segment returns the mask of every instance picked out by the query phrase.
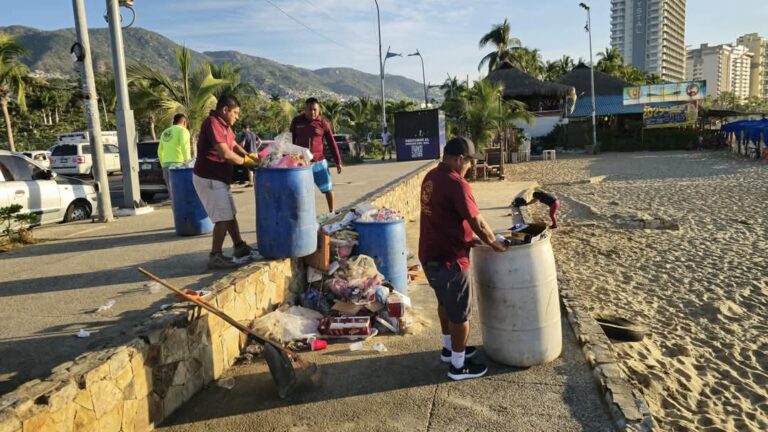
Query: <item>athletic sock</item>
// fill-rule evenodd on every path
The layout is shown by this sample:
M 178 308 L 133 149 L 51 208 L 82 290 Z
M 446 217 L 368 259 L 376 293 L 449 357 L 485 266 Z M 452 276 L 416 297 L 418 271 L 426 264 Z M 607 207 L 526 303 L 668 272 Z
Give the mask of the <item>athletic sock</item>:
M 451 363 L 454 368 L 459 369 L 463 367 L 465 362 L 465 351 L 457 352 L 452 350 Z
M 451 335 L 449 334 L 447 335 L 443 335 L 443 347 L 449 350 L 451 350 L 452 346 L 451 341 Z

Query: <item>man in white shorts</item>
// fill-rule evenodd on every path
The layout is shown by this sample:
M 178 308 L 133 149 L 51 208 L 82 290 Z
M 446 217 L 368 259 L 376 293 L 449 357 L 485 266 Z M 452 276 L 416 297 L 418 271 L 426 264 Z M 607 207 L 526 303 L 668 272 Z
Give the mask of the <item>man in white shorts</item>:
M 212 246 L 207 267 L 211 269 L 231 269 L 237 266 L 231 258 L 223 255 L 222 248 L 227 232 L 232 239 L 234 246 L 234 257 L 240 258 L 249 255 L 253 250 L 241 239 L 234 201 L 230 189 L 234 171 L 234 165 L 242 165 L 247 169 L 253 168 L 258 160 L 256 155 L 248 152 L 235 142 L 235 135 L 231 128 L 239 118 L 240 108 L 239 101 L 232 95 L 224 95 L 219 98 L 216 108 L 202 124 L 197 145 L 197 159 L 194 167 L 193 184 L 203 206 L 214 224 Z

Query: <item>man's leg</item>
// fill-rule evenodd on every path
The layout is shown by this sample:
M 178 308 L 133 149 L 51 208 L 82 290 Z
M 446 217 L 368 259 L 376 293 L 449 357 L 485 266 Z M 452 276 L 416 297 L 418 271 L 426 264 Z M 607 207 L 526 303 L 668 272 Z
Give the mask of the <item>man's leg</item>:
M 229 221 L 227 227 L 227 231 L 233 241 L 233 244 L 236 245 L 240 244 L 243 241 L 239 229 L 239 225 L 237 221 L 236 216 L 233 220 Z
M 334 199 L 335 199 L 333 191 L 329 191 L 324 193 L 327 203 L 329 211 L 329 213 L 334 211 Z
M 212 253 L 221 253 L 226 235 L 229 229 L 230 221 L 221 221 L 215 223 L 212 235 L 213 238 L 212 243 Z

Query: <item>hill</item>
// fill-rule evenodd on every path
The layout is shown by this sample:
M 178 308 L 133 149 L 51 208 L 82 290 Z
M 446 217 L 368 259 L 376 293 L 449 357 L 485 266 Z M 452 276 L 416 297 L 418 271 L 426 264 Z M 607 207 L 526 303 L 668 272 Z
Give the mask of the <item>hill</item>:
M 334 96 L 345 98 L 366 96 L 376 98 L 379 94 L 379 76 L 348 68 L 327 68 L 312 70 L 283 64 L 264 58 L 233 51 L 199 52 L 192 50 L 192 59 L 195 66 L 208 62 L 219 64 L 229 62 L 241 67 L 242 80 L 253 84 L 267 93 L 291 97 L 301 97 L 309 95 Z M 70 48 L 76 39 L 74 28 L 48 31 L 21 26 L 0 27 L 0 32 L 15 36 L 31 53 L 23 60 L 31 69 L 48 75 L 70 77 L 75 76 L 76 70 L 69 55 Z M 128 62 L 141 62 L 161 69 L 172 76 L 176 73 L 176 51 L 182 46 L 158 33 L 139 28 L 124 29 L 125 54 Z M 97 70 L 106 70 L 112 67 L 108 29 L 101 28 L 89 30 L 94 65 Z M 401 76 L 388 75 L 386 81 L 387 97 L 423 100 L 423 88 L 421 83 Z

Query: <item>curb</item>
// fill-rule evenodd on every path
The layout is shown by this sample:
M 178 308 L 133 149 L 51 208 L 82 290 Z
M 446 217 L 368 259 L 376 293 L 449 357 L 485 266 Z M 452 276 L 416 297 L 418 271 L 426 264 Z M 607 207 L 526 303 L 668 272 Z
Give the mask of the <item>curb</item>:
M 643 432 L 653 431 L 656 426 L 647 403 L 641 393 L 633 387 L 619 367 L 620 362 L 611 343 L 597 322 L 585 306 L 581 297 L 568 276 L 558 271 L 558 283 L 561 302 L 566 311 L 567 318 L 591 370 L 615 427 L 618 431 Z M 527 207 L 519 207 L 519 215 L 525 223 L 532 223 L 533 219 Z

